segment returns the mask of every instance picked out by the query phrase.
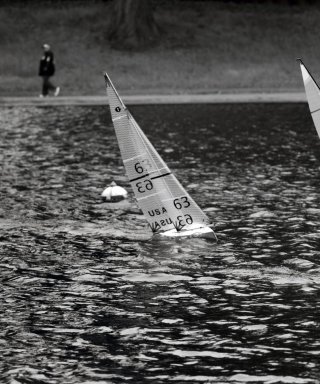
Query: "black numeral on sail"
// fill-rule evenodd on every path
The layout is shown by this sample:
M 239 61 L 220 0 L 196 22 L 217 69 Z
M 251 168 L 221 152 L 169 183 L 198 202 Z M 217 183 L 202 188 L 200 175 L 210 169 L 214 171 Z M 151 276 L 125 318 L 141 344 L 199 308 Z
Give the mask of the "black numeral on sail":
M 190 202 L 189 202 L 187 197 L 185 196 L 181 197 L 180 199 L 178 198 L 173 201 L 175 208 L 179 209 L 179 210 L 183 208 L 186 208 L 190 206 Z
M 148 159 L 143 159 L 145 160 L 141 160 L 141 162 L 137 162 L 134 166 L 135 169 L 137 173 L 141 174 L 146 171 L 147 171 L 152 167 Z
M 153 189 L 153 185 L 151 181 L 149 180 L 144 180 L 144 181 L 136 183 L 137 188 L 139 193 L 143 193 L 147 191 L 145 190 L 151 190 Z
M 183 221 L 184 219 L 186 223 L 187 224 L 189 225 L 193 223 L 193 219 L 192 219 L 191 215 L 187 214 L 186 215 L 185 214 L 183 219 L 183 216 L 179 216 L 177 217 L 178 223 L 178 225 L 182 227 L 183 226 L 185 225 Z

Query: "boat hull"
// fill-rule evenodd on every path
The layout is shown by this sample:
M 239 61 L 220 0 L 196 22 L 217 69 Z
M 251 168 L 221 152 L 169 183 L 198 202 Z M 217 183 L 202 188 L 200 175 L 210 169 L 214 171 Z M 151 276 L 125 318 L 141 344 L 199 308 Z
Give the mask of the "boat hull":
M 202 227 L 200 228 L 191 229 L 185 230 L 177 231 L 174 229 L 164 232 L 160 233 L 161 236 L 168 237 L 198 237 L 210 239 L 214 240 L 218 240 L 213 230 L 209 227 Z

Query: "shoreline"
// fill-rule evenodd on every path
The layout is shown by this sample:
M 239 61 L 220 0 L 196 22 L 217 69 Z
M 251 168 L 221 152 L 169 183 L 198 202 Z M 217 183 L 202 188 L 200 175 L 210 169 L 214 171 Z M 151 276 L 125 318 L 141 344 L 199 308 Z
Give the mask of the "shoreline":
M 178 104 L 233 103 L 302 103 L 307 102 L 305 92 L 273 92 L 267 93 L 259 92 L 253 93 L 230 93 L 208 94 L 155 94 L 151 95 L 145 94 L 127 95 L 123 94 L 121 97 L 125 105 L 156 104 Z M 97 95 L 95 96 L 66 96 L 50 97 L 44 98 L 23 96 L 15 97 L 4 97 L 0 96 L 0 106 L 52 106 L 75 105 L 104 105 L 108 104 L 108 99 L 106 95 Z

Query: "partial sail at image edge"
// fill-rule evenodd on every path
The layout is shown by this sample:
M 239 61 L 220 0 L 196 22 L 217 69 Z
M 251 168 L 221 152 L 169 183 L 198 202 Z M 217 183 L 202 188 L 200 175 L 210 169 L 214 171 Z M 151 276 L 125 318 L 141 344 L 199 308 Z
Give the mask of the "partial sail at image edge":
M 131 185 L 138 203 L 153 231 L 163 234 L 181 235 L 186 234 L 188 230 L 195 233 L 203 227 L 206 237 L 210 237 L 210 231 L 214 234 L 211 228 L 207 227 L 209 220 L 205 214 L 186 191 L 174 176 L 170 170 L 143 132 L 124 104 L 112 83 L 109 76 L 104 72 L 111 115 L 124 165 Z
M 304 84 L 305 90 L 310 111 L 319 137 L 320 137 L 320 91 L 319 87 L 309 71 L 301 59 L 298 59 L 300 63 L 300 67 Z

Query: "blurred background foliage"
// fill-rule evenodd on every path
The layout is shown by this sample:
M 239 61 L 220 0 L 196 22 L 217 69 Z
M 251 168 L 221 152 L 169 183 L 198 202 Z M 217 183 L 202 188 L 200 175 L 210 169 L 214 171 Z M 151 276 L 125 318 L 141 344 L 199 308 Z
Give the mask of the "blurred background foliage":
M 89 1 L 71 0 L 1 0 L 0 5 L 0 95 L 35 95 L 39 93 L 41 79 L 37 76 L 43 43 L 50 44 L 55 55 L 56 71 L 54 82 L 61 86 L 63 95 L 79 95 L 104 94 L 104 85 L 101 71 L 107 70 L 118 89 L 127 93 L 191 93 L 261 91 L 302 91 L 301 74 L 295 58 L 300 56 L 315 76 L 320 78 L 319 61 L 319 32 L 320 4 L 318 0 L 247 0 L 229 1 L 207 0 L 96 0 Z

